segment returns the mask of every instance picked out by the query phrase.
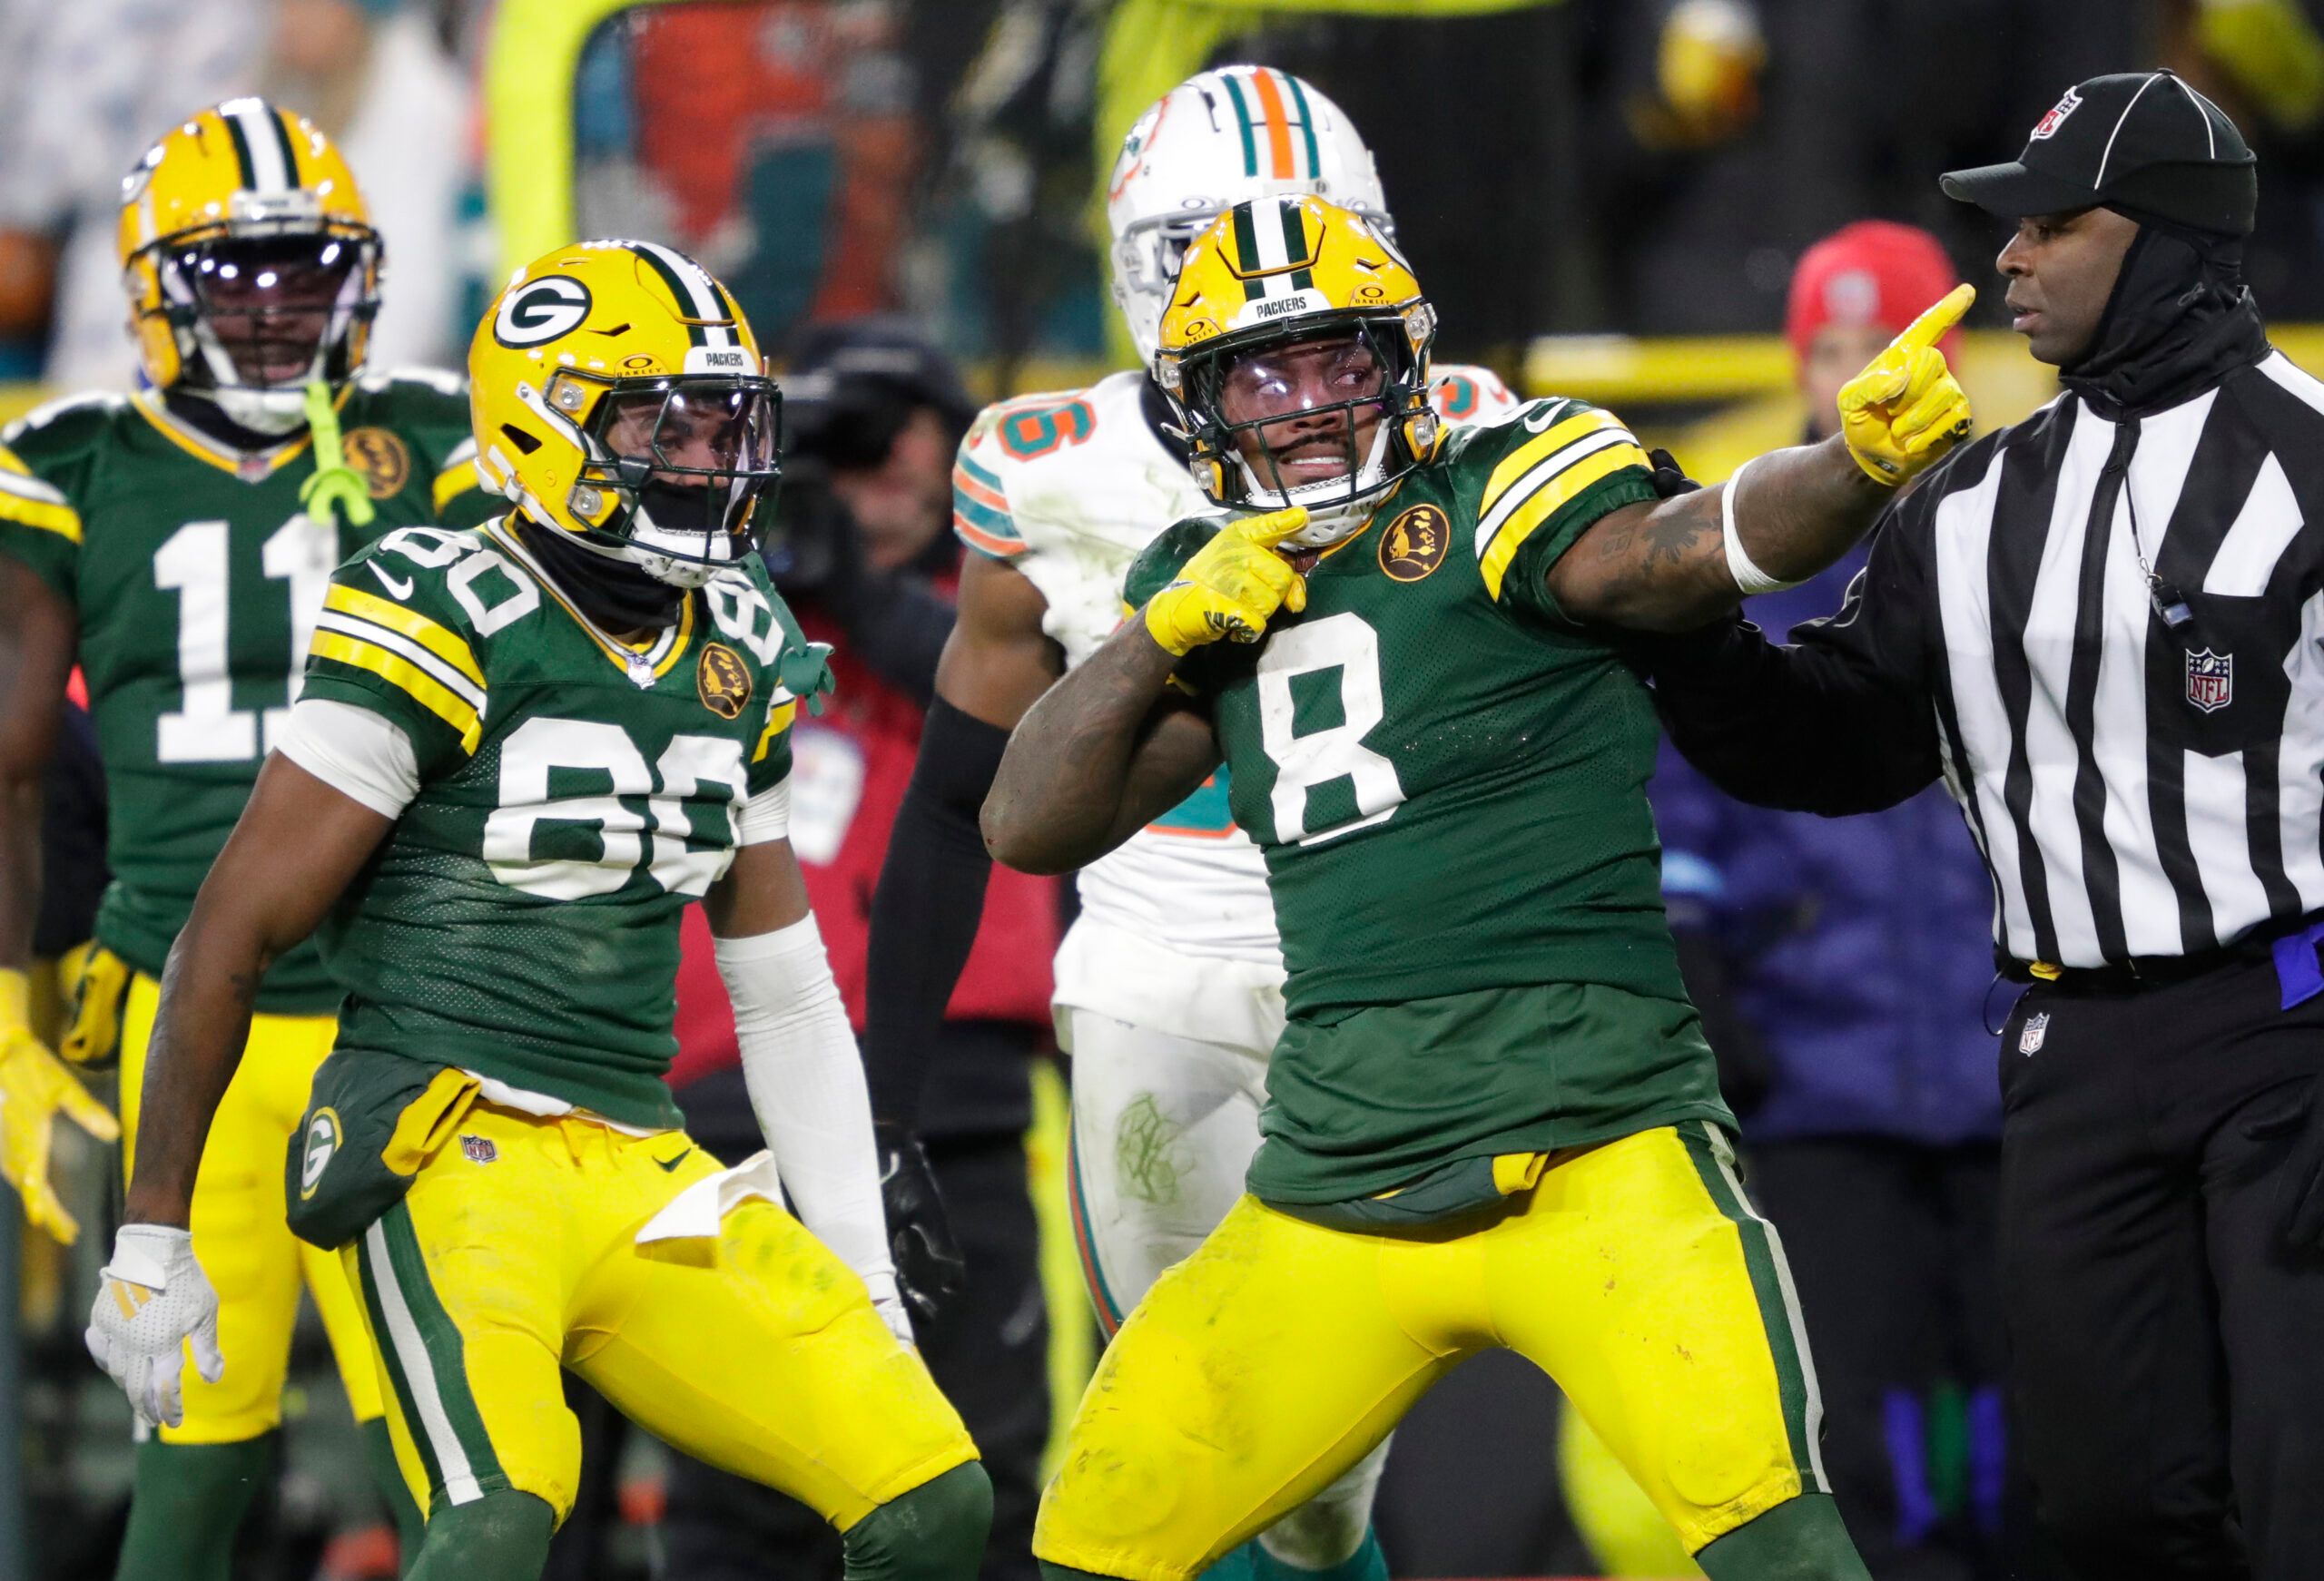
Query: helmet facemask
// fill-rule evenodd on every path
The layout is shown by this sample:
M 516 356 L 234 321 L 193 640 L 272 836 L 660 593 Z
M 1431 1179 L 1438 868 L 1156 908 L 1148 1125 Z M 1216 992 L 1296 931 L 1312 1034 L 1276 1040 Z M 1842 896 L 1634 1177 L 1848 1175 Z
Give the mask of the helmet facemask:
M 1313 318 L 1191 350 L 1177 361 L 1175 397 L 1187 417 L 1198 466 L 1206 461 L 1222 503 L 1269 510 L 1299 505 L 1309 511 L 1308 525 L 1284 542 L 1292 548 L 1327 546 L 1360 528 L 1374 502 L 1433 448 L 1435 419 L 1425 405 L 1426 368 L 1399 317 L 1372 314 L 1338 316 L 1322 324 Z
M 380 243 L 367 226 L 303 220 L 237 221 L 222 229 L 162 239 L 144 250 L 157 301 L 141 310 L 164 319 L 178 347 L 179 373 L 170 388 L 214 400 L 228 419 L 256 433 L 284 436 L 303 427 L 305 390 L 318 380 L 336 389 L 357 372 L 379 302 Z
M 780 395 L 773 379 L 757 376 L 712 374 L 603 380 L 564 368 L 550 379 L 547 402 L 558 409 L 584 407 L 591 392 L 599 395 L 580 433 L 585 457 L 569 503 L 575 516 L 594 523 L 580 541 L 601 554 L 633 564 L 654 580 L 677 587 L 699 587 L 756 547 L 755 509 L 762 498 L 771 499 L 780 479 Z

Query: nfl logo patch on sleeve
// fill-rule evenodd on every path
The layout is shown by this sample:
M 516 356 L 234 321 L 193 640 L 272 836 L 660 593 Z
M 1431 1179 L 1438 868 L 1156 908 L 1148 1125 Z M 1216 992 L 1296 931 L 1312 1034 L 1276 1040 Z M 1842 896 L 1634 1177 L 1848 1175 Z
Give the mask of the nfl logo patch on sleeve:
M 2232 701 L 2232 653 L 2221 654 L 2207 648 L 2199 652 L 2190 650 L 2186 654 L 2186 700 L 2199 711 L 2208 714 L 2228 706 Z

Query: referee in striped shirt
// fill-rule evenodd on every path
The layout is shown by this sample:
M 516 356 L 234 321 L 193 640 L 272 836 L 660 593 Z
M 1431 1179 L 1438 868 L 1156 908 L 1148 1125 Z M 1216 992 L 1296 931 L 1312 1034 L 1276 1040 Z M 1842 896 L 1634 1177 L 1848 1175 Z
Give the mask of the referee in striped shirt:
M 2000 1255 L 2017 1417 L 2043 1521 L 2083 1577 L 2314 1580 L 2324 1562 L 2324 385 L 2272 349 L 2239 267 L 2257 202 L 2255 159 L 2228 116 L 2173 74 L 2158 70 L 2083 82 L 2042 118 L 2018 162 L 1946 174 L 1944 190 L 2017 226 L 1998 260 L 2014 326 L 2066 390 L 2028 420 L 1964 446 L 1893 506 L 1843 610 L 1777 645 L 1740 623 L 1678 646 L 1657 660 L 1658 703 L 1680 751 L 1730 794 L 1766 805 L 1839 814 L 1892 806 L 1941 776 L 1956 797 L 1992 875 L 2000 969 L 2024 988 L 2001 1035 L 2004 1125 Z

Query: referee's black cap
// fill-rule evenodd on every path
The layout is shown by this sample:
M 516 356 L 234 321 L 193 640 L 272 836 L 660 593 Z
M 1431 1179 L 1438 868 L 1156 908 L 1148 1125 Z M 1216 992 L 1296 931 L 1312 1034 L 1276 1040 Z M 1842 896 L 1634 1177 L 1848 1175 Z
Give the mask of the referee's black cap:
M 2231 119 L 2211 101 L 2167 69 L 2097 76 L 2073 86 L 2034 127 L 2023 155 L 2014 162 L 1948 172 L 1939 178 L 1945 194 L 2007 220 L 2106 205 L 2219 235 L 2242 236 L 2253 230 L 2257 196 L 2256 158 Z

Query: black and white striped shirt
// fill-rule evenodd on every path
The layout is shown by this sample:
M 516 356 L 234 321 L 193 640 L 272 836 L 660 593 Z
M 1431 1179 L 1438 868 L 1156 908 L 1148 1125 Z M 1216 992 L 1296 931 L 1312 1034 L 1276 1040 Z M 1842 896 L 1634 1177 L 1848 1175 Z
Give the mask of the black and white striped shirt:
M 2272 350 L 2189 399 L 2120 421 L 2071 392 L 2021 423 L 1964 447 L 1894 509 L 1843 612 L 1795 633 L 1796 647 L 1769 646 L 1746 626 L 1664 670 L 1658 694 L 1675 741 L 1717 782 L 1752 800 L 1834 813 L 1892 804 L 1941 773 L 1961 807 L 1994 879 L 1997 950 L 2022 962 L 2082 967 L 2200 952 L 2324 907 L 2324 384 Z

